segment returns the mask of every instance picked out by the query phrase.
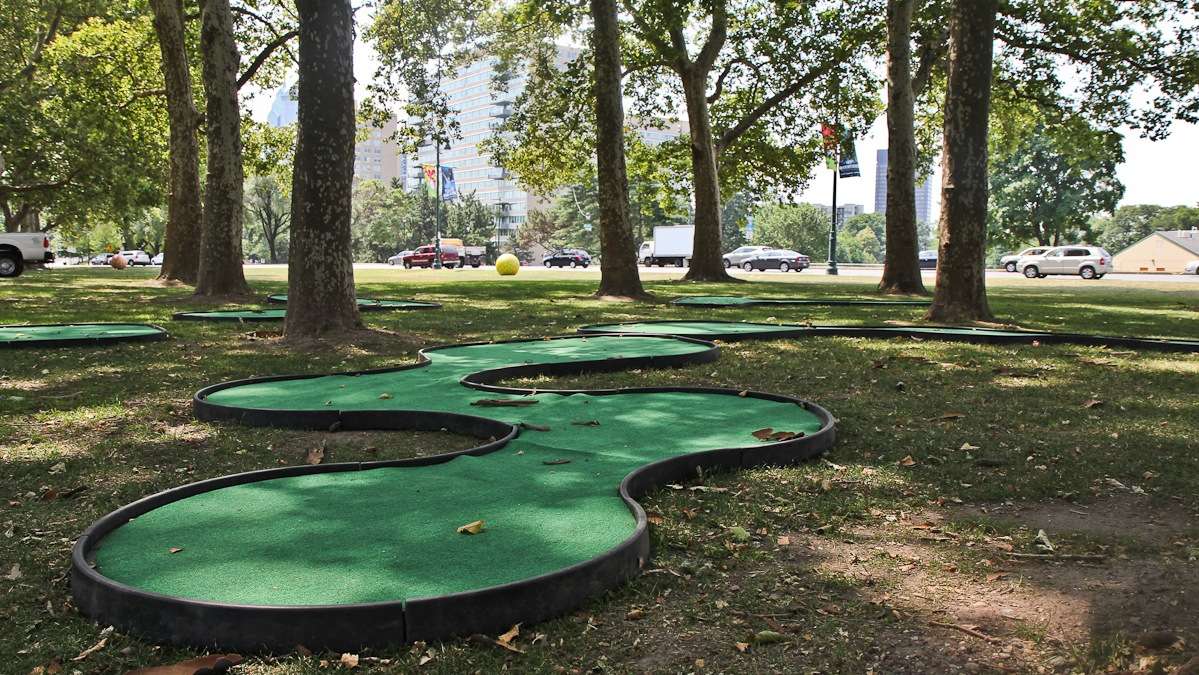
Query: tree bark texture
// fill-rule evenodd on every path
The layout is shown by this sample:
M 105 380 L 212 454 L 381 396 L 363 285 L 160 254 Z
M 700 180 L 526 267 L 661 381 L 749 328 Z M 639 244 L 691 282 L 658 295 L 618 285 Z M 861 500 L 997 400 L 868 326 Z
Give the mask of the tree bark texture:
M 947 91 L 944 112 L 942 207 L 939 227 L 940 243 L 935 294 L 927 318 L 934 321 L 960 322 L 992 319 L 985 290 L 985 252 L 988 194 L 988 126 L 992 73 L 993 42 L 998 0 L 954 0 L 951 11 Z
M 200 188 L 198 127 L 200 118 L 195 106 L 185 37 L 183 4 L 181 0 L 151 0 L 155 29 L 161 54 L 170 130 L 169 143 L 170 170 L 169 175 L 168 215 L 164 237 L 164 259 L 159 278 L 196 284 L 199 274 L 199 257 L 203 211 Z
M 886 206 L 885 259 L 879 290 L 890 293 L 925 293 L 919 266 L 919 238 L 916 217 L 915 193 L 916 149 L 914 126 L 914 97 L 911 68 L 911 28 L 914 0 L 887 0 L 887 61 L 888 99 L 887 103 L 888 153 Z
M 243 184 L 244 180 L 237 81 L 240 60 L 233 31 L 233 23 L 229 0 L 203 0 L 201 7 L 201 38 L 202 66 L 206 103 L 206 119 L 208 154 L 206 196 L 200 251 L 199 278 L 195 294 L 209 296 L 243 294 L 251 291 L 244 278 L 242 250 Z
M 734 281 L 723 267 L 721 244 L 720 193 L 717 150 L 713 138 L 707 96 L 707 70 L 693 66 L 685 71 L 682 80 L 687 110 L 691 149 L 693 184 L 695 196 L 695 233 L 691 264 L 684 278 L 693 281 Z
M 622 95 L 622 63 L 620 51 L 616 0 L 591 0 L 590 7 L 594 25 L 592 34 L 594 58 L 597 135 L 597 159 L 601 261 L 601 278 L 597 295 L 643 298 L 646 294 L 639 277 L 636 248 L 628 213 L 628 185 L 624 144 L 624 115 Z
M 300 23 L 297 144 L 294 164 L 289 257 L 289 284 L 285 336 L 290 339 L 314 337 L 361 327 L 356 301 L 351 252 L 351 197 L 356 126 L 353 85 L 353 13 L 349 0 L 296 0 Z

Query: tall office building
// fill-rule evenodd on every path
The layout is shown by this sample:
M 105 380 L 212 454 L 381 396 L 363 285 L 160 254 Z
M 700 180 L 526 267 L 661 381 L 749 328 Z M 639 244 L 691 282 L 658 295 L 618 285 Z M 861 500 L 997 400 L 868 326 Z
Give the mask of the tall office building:
M 864 213 L 864 205 L 851 203 L 837 205 L 837 223 L 838 227 L 843 226 L 846 220 L 853 217 Z M 817 208 L 823 211 L 827 217 L 831 217 L 832 213 L 832 206 L 824 204 L 812 204 Z
M 367 127 L 367 138 L 355 144 L 354 180 L 378 180 L 390 184 L 394 179 L 402 189 L 408 186 L 408 157 L 401 153 L 396 143 L 389 138 L 397 128 L 397 119 L 393 116 L 382 128 L 374 127 Z M 273 126 L 280 127 L 295 123 L 298 117 L 298 108 L 296 100 L 291 97 L 289 86 L 283 86 L 277 92 L 266 121 Z
M 887 177 L 888 149 L 877 149 L 874 202 L 874 212 L 881 213 L 886 213 Z M 915 191 L 916 218 L 918 222 L 929 223 L 932 209 L 932 191 L 928 178 L 917 185 Z

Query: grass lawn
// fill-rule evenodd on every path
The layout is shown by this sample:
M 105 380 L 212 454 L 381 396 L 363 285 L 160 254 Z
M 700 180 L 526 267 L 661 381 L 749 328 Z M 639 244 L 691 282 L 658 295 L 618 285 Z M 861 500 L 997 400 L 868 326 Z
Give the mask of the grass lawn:
M 1199 356 L 1067 346 L 991 346 L 929 341 L 814 338 L 725 344 L 719 362 L 690 368 L 523 381 L 555 386 L 715 385 L 798 396 L 821 404 L 839 418 L 839 442 L 825 459 L 799 466 L 700 476 L 647 497 L 655 553 L 648 572 L 563 618 L 522 628 L 511 652 L 482 637 L 360 654 L 360 670 L 387 672 L 866 672 L 1076 672 L 1180 665 L 1199 652 Z M 302 463 L 310 450 L 325 447 L 325 462 L 408 457 L 470 447 L 474 439 L 439 433 L 317 433 L 200 423 L 191 416 L 190 395 L 206 384 L 259 375 L 373 368 L 410 362 L 421 345 L 570 333 L 583 324 L 650 319 L 706 319 L 830 323 L 918 322 L 920 307 L 750 307 L 722 309 L 604 303 L 591 299 L 595 274 L 528 270 L 506 281 L 489 272 L 360 269 L 359 296 L 440 301 L 441 311 L 363 313 L 368 326 L 389 332 L 358 345 L 293 354 L 268 335 L 280 325 L 169 321 L 175 311 L 217 308 L 190 300 L 186 289 L 158 286 L 151 271 L 55 269 L 0 283 L 0 324 L 107 321 L 157 323 L 171 331 L 170 341 L 97 347 L 5 350 L 0 365 L 0 612 L 0 672 L 25 673 L 60 662 L 64 672 L 114 672 L 186 660 L 200 652 L 153 645 L 90 623 L 70 606 L 69 549 L 86 525 L 115 508 L 166 488 L 229 473 Z M 1006 323 L 1028 329 L 1185 338 L 1199 337 L 1199 292 L 1185 285 L 1010 279 L 992 286 L 992 308 Z M 660 295 L 871 298 L 872 281 L 764 274 L 751 285 L 680 284 L 653 275 L 648 287 Z M 338 668 L 340 654 L 254 655 L 239 673 L 306 673 Z M 247 274 L 261 295 L 286 291 L 283 269 L 250 267 Z M 1154 651 L 1134 644 L 1156 630 L 1178 635 L 1186 644 Z M 1042 529 L 1058 553 L 1083 559 L 1033 559 Z

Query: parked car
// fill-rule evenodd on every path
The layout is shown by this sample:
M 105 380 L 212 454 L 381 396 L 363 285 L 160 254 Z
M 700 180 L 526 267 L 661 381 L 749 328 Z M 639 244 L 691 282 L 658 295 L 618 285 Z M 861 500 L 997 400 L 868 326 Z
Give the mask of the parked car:
M 43 267 L 55 261 L 55 255 L 50 249 L 50 237 L 42 232 L 22 233 L 18 232 L 8 233 L 0 232 L 0 277 L 17 277 L 29 266 Z
M 1007 272 L 1014 273 L 1018 271 L 1017 263 L 1020 258 L 1027 256 L 1040 255 L 1048 251 L 1050 247 L 1035 247 L 1027 248 L 1018 253 L 1005 255 L 1000 258 L 1000 266 L 1004 268 Z
M 154 256 L 151 260 L 151 265 L 161 266 L 163 263 L 165 258 L 164 253 L 160 252 Z
M 1027 278 L 1043 278 L 1051 274 L 1061 274 L 1078 275 L 1085 279 L 1098 279 L 1113 271 L 1112 257 L 1104 248 L 1089 246 L 1063 246 L 1049 249 L 1042 254 L 1023 257 L 1018 260 L 1017 266 Z
M 923 250 L 918 253 L 919 268 L 924 269 L 936 269 L 938 261 L 938 250 Z
M 402 250 L 395 255 L 388 258 L 387 263 L 392 266 L 402 264 L 405 257 L 413 254 L 414 250 Z
M 809 257 L 794 251 L 782 249 L 766 249 L 744 260 L 740 267 L 746 271 L 776 269 L 784 273 L 792 270 L 799 272 L 811 265 Z
M 724 267 L 727 269 L 735 266 L 740 267 L 744 261 L 770 248 L 766 246 L 742 246 L 722 256 Z
M 116 254 L 110 253 L 101 253 L 91 258 L 90 263 L 92 265 L 99 265 L 104 266 L 109 265 L 112 258 Z
M 142 250 L 125 250 L 120 252 L 120 255 L 126 259 L 128 266 L 139 266 L 137 265 L 148 266 L 151 264 L 151 258 L 148 253 Z
M 585 250 L 570 248 L 563 248 L 551 252 L 544 256 L 542 262 L 545 267 L 588 267 L 591 262 L 591 257 Z
M 416 267 L 429 268 L 433 266 L 436 255 L 435 245 L 426 245 L 420 247 L 409 255 L 402 258 L 401 262 L 404 268 L 409 269 Z M 451 245 L 441 247 L 441 262 L 443 267 L 451 269 L 459 265 L 459 257 L 457 248 Z
M 1190 262 L 1185 266 L 1184 270 L 1184 274 L 1199 274 L 1199 259 Z

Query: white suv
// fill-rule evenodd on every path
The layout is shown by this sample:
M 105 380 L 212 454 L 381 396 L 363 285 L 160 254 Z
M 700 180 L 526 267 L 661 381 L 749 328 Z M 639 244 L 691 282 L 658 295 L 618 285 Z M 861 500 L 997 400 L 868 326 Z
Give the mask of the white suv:
M 144 250 L 126 250 L 119 253 L 125 258 L 129 266 L 147 266 L 151 265 L 151 258 Z
M 1002 256 L 999 261 L 1001 266 L 1008 272 L 1014 273 L 1018 271 L 1017 265 L 1020 258 L 1029 256 L 1040 255 L 1048 251 L 1052 247 L 1043 246 L 1039 247 L 1034 247 L 1025 249 L 1019 253 Z
M 1085 279 L 1098 279 L 1113 271 L 1112 256 L 1104 249 L 1092 246 L 1062 246 L 1048 249 L 1043 254 L 1023 256 L 1017 261 L 1017 266 L 1027 278 L 1042 278 L 1052 274 L 1078 275 Z
M 746 261 L 756 256 L 770 247 L 764 246 L 748 245 L 737 248 L 733 251 L 723 255 L 723 264 L 726 269 L 733 267 L 739 267 Z

